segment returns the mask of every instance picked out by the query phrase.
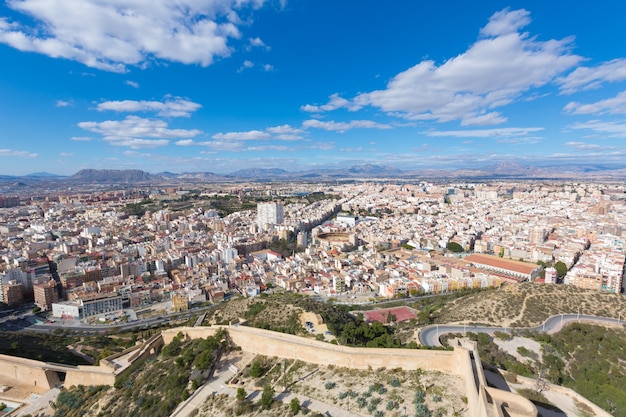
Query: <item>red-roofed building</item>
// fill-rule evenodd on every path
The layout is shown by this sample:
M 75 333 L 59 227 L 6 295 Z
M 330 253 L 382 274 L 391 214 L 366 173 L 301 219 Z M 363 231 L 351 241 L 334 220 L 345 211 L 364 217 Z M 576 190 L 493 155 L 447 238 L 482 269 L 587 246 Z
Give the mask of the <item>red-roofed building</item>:
M 500 258 L 496 256 L 480 254 L 473 254 L 465 258 L 465 261 L 469 262 L 477 268 L 489 271 L 492 271 L 513 277 L 520 282 L 532 280 L 536 278 L 543 267 L 539 265 Z

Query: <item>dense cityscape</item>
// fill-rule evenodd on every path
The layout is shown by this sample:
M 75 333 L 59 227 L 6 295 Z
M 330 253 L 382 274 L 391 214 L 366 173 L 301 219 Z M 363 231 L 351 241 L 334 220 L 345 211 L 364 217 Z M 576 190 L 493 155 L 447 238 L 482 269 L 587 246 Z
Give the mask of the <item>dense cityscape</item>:
M 183 300 L 187 303 L 221 300 L 232 289 L 253 296 L 270 286 L 329 297 L 359 294 L 385 298 L 497 286 L 505 282 L 528 281 L 570 285 L 604 292 L 621 293 L 623 284 L 626 211 L 624 187 L 620 184 L 550 183 L 467 183 L 445 184 L 362 181 L 343 184 L 304 184 L 290 185 L 242 184 L 219 190 L 176 187 L 135 188 L 104 192 L 53 193 L 35 198 L 4 197 L 0 230 L 4 243 L 2 250 L 2 301 L 12 307 L 29 301 L 58 317 L 78 318 L 164 300 Z M 220 216 L 213 201 L 220 199 L 258 199 L 257 208 Z M 129 208 L 144 207 L 160 202 L 166 202 L 160 210 L 129 215 Z M 285 249 L 291 241 L 291 251 L 276 252 L 281 241 Z M 318 200 L 308 204 L 306 195 L 315 195 Z

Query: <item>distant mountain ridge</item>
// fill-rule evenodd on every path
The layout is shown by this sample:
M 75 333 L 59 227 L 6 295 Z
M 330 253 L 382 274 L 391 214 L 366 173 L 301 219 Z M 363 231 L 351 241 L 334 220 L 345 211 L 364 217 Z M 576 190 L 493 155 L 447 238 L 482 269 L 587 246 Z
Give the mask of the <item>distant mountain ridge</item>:
M 69 177 L 60 176 L 44 172 L 40 172 L 22 176 L 0 175 L 0 183 L 22 181 L 28 183 L 59 181 L 114 184 L 119 183 L 130 184 L 176 182 L 199 182 L 212 181 L 217 182 L 238 180 L 263 181 L 286 181 L 291 180 L 311 181 L 330 181 L 356 179 L 448 179 L 485 180 L 508 179 L 554 179 L 575 180 L 626 179 L 626 167 L 617 167 L 594 164 L 579 165 L 539 166 L 522 165 L 513 161 L 504 161 L 500 163 L 478 168 L 462 168 L 454 170 L 432 169 L 401 170 L 395 167 L 373 164 L 356 165 L 348 168 L 318 169 L 291 172 L 281 168 L 251 168 L 235 171 L 229 174 L 218 174 L 211 172 L 184 172 L 180 173 L 164 172 L 153 174 L 137 169 L 116 170 L 112 169 L 84 169 Z
M 146 182 L 160 178 L 159 176 L 153 175 L 141 170 L 132 169 L 124 170 L 117 170 L 107 169 L 103 170 L 89 169 L 83 169 L 68 178 L 71 181 L 94 182 Z

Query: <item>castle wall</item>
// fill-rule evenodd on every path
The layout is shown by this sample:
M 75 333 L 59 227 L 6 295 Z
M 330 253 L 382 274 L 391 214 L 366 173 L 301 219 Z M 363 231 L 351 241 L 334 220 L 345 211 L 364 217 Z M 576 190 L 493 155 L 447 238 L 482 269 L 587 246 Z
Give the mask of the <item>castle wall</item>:
M 336 345 L 291 335 L 242 326 L 227 328 L 231 340 L 245 351 L 260 355 L 300 360 L 320 365 L 328 365 L 341 366 L 357 369 L 397 368 L 410 369 L 421 369 L 431 371 L 439 371 L 455 375 L 456 369 L 454 358 L 454 352 L 433 350 L 358 348 Z M 167 330 L 163 331 L 164 343 L 168 343 L 181 331 L 189 338 L 205 338 L 214 334 L 220 326 L 211 327 L 190 327 Z
M 15 384 L 25 385 L 29 385 L 47 388 L 49 389 L 60 383 L 57 373 L 51 370 L 46 370 L 43 362 L 0 354 L 0 373 L 5 378 L 11 381 L 15 381 Z

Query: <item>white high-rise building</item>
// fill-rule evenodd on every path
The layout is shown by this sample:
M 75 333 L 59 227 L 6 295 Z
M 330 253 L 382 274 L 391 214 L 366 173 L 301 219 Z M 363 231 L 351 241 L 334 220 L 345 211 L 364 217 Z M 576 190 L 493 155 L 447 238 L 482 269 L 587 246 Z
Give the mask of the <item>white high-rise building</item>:
M 284 219 L 284 211 L 283 204 L 278 202 L 270 202 L 266 203 L 257 203 L 257 223 L 261 229 L 266 229 L 272 225 L 282 224 Z

